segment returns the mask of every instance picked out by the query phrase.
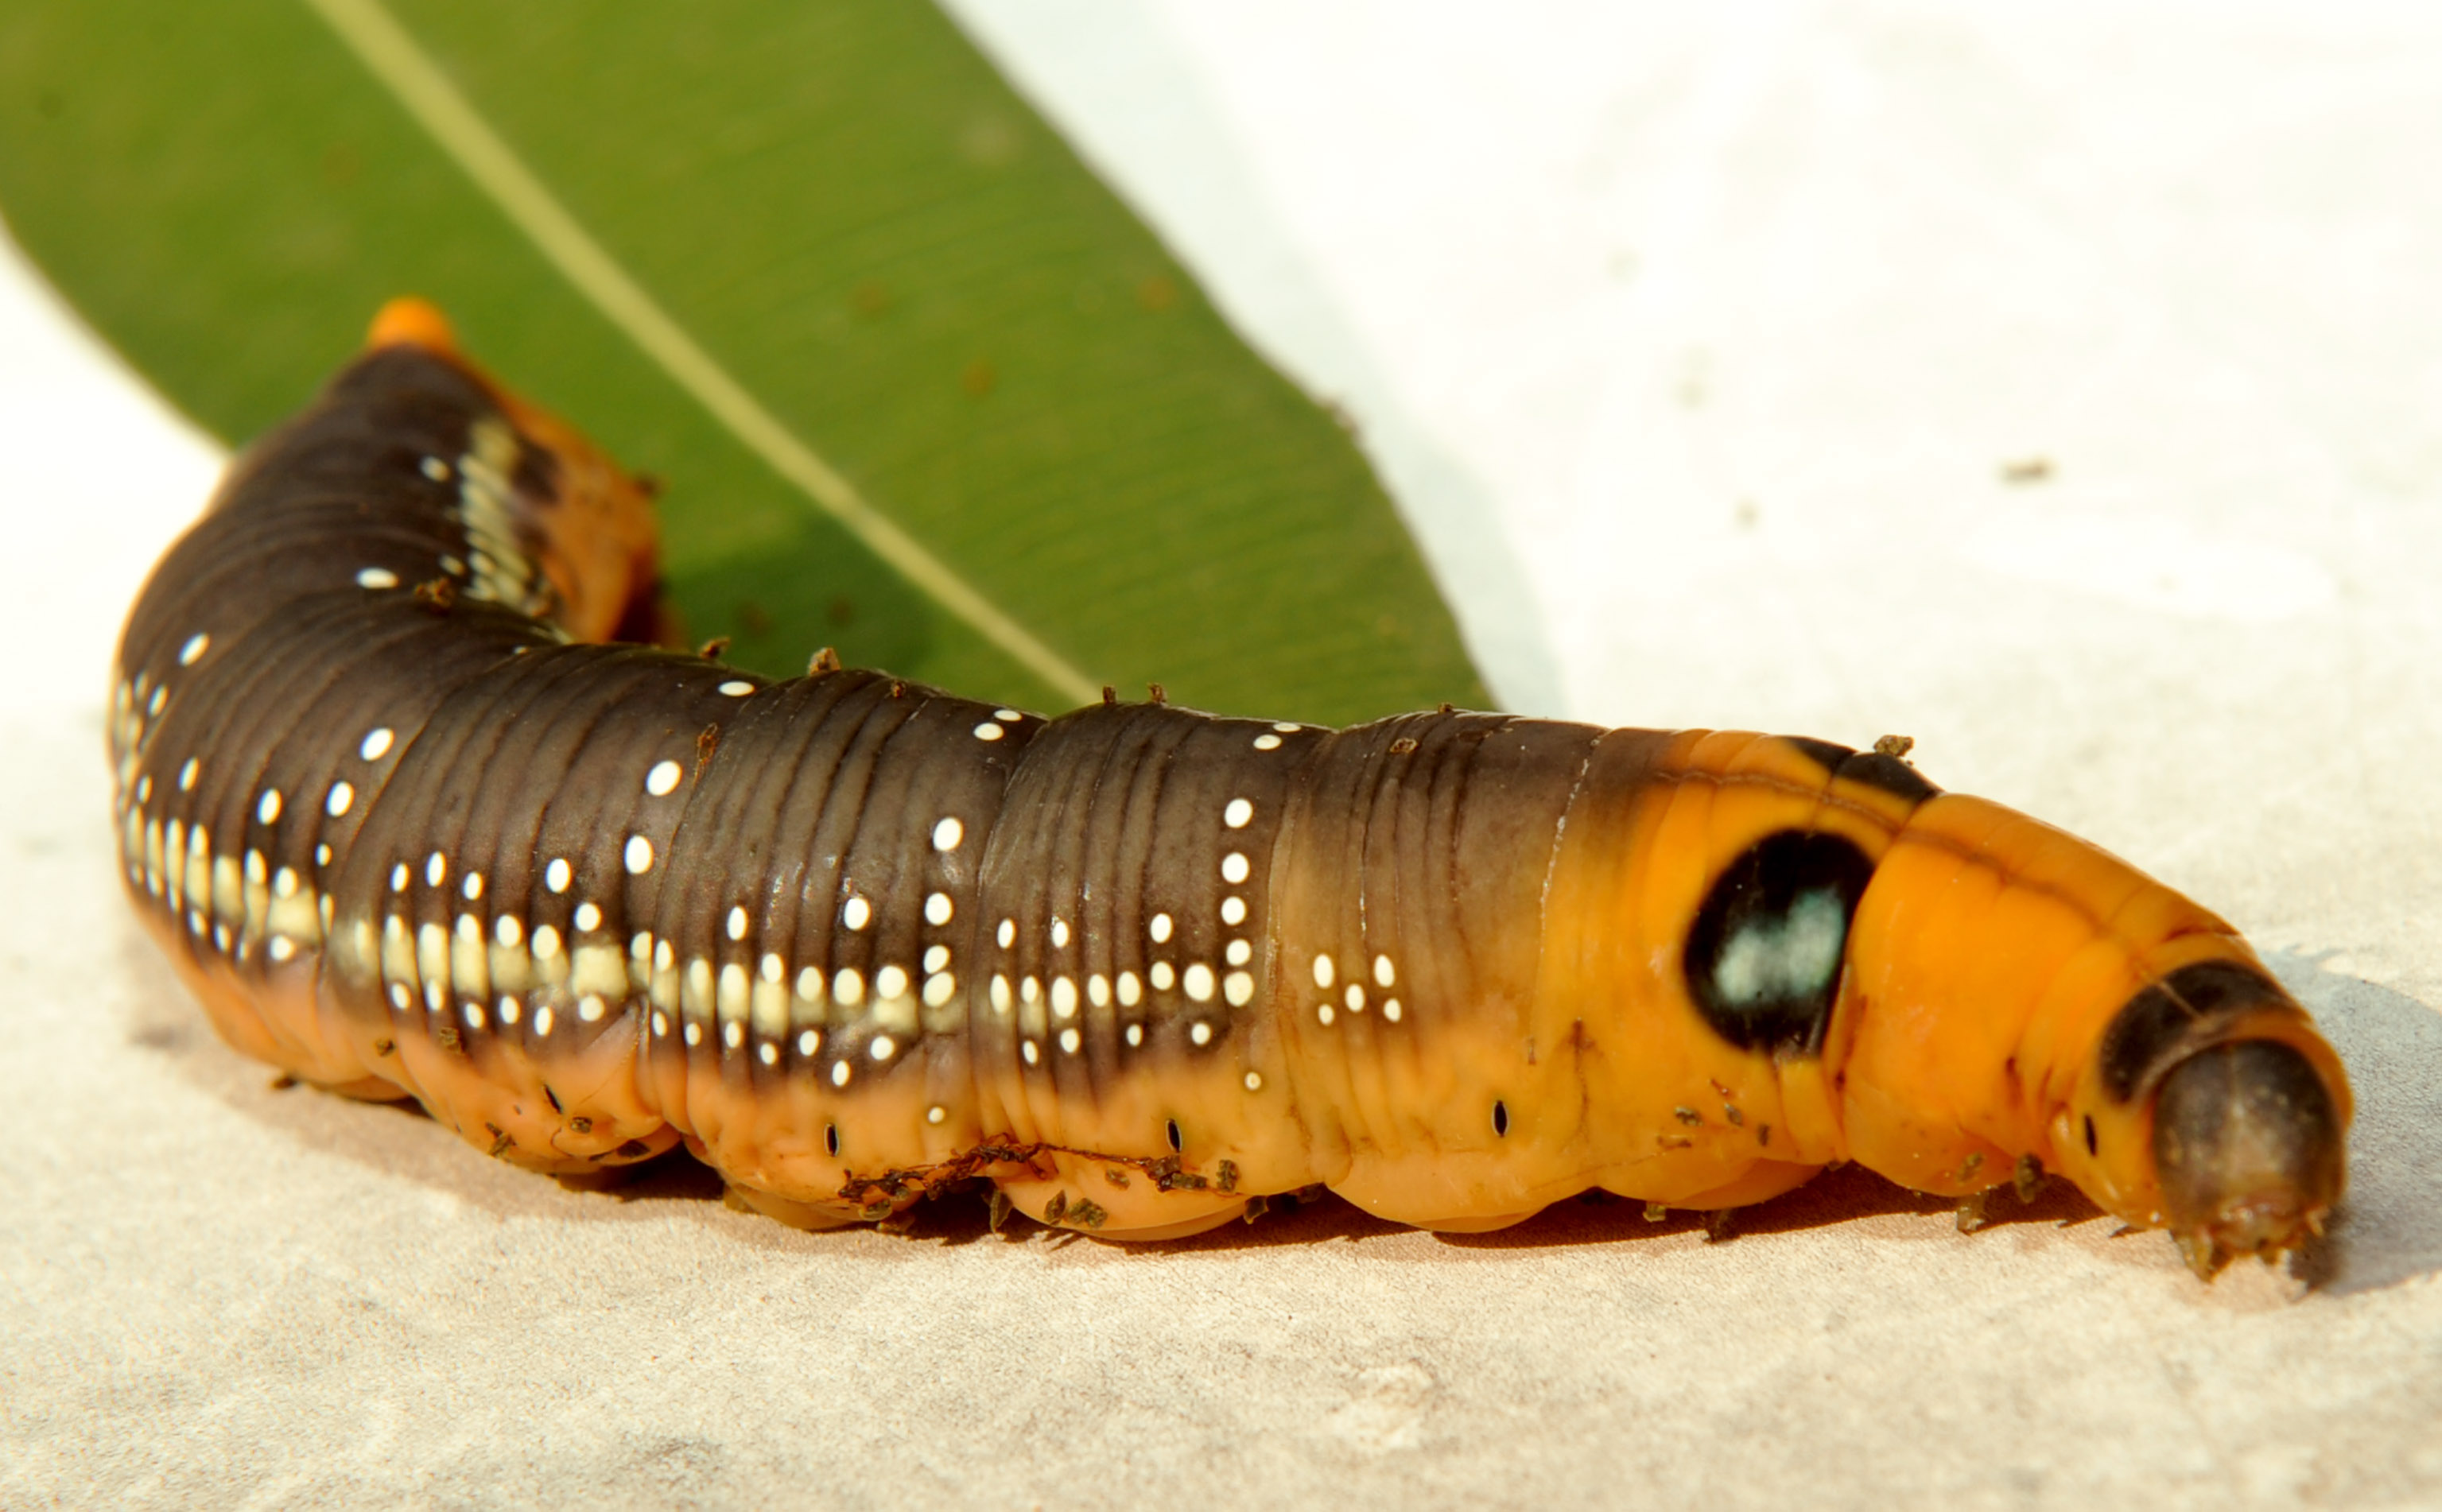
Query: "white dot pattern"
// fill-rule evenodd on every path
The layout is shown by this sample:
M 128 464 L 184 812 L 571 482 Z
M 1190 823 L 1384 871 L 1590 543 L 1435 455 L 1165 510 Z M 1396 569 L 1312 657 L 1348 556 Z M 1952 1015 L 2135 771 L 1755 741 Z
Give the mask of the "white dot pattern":
M 129 877 L 169 904 L 171 924 L 267 962 L 372 961 L 367 1000 L 477 1035 L 508 1032 L 541 1056 L 556 1014 L 571 1028 L 633 1012 L 654 1053 L 676 1054 L 680 1039 L 716 1058 L 789 1070 L 792 1085 L 827 1099 L 856 1080 L 920 1094 L 941 1063 L 924 1042 L 995 1013 L 994 1053 L 1076 1078 L 1075 1056 L 1195 1046 L 1200 1074 L 1264 1090 L 1274 1047 L 1252 1010 L 1261 998 L 1326 1029 L 1400 1024 L 1399 972 L 1361 895 L 1351 937 L 1301 952 L 1252 920 L 1254 860 L 1273 857 L 1310 738 L 1297 723 L 1230 727 L 1235 774 L 1189 770 L 1139 810 L 1153 833 L 1106 839 L 1036 820 L 1000 826 L 994 807 L 1035 719 L 1007 708 L 939 719 L 943 701 L 921 695 L 888 717 L 918 717 L 950 777 L 885 787 L 893 806 L 801 856 L 811 900 L 714 866 L 640 887 L 604 869 L 614 853 L 629 878 L 657 871 L 676 828 L 698 822 L 683 804 L 652 804 L 690 791 L 688 755 L 657 753 L 702 725 L 654 722 L 610 777 L 601 829 L 544 829 L 501 837 L 446 817 L 427 855 L 345 856 L 360 824 L 320 826 L 311 815 L 368 820 L 392 774 L 387 763 L 418 738 L 411 709 L 391 711 L 399 726 L 362 718 L 333 732 L 346 777 L 287 757 L 246 759 L 259 777 L 252 809 L 259 849 L 212 861 L 207 838 L 168 812 L 135 814 Z M 993 1106 L 968 1107 L 968 1088 L 944 1082 L 913 1104 L 966 1139 L 999 1137 Z M 859 1091 L 820 1115 L 834 1159 L 845 1139 L 866 1157 Z M 370 920 L 325 895 L 344 875 L 410 894 L 419 872 L 430 894 L 369 899 Z M 121 717 L 164 709 L 170 689 L 138 681 L 114 690 Z M 464 547 L 476 579 L 510 571 L 502 550 Z M 118 780 L 143 804 L 155 779 L 134 758 Z M 178 752 L 177 791 L 191 793 L 205 778 L 198 759 Z M 1030 869 L 1001 849 L 1049 843 L 1048 865 Z M 194 665 L 215 648 L 200 630 L 179 647 L 179 665 Z M 727 699 L 759 695 L 764 685 L 740 675 L 714 685 Z M 1300 738 L 1297 763 L 1260 761 L 1236 740 L 1265 753 Z M 1198 1126 L 1183 1150 L 1211 1152 L 1212 1131 Z M 396 584 L 390 570 L 367 567 L 357 580 Z M 839 913 L 825 920 L 820 900 L 833 886 Z M 244 815 L 246 789 L 232 782 L 228 799 Z M 214 902 L 225 879 L 238 911 Z M 937 1158 L 959 1147 L 926 1137 Z M 971 813 L 980 845 L 965 850 Z

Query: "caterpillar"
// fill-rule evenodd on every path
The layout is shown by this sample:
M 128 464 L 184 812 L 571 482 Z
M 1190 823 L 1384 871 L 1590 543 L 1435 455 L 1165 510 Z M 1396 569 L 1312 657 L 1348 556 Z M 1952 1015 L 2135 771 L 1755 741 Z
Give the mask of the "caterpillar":
M 312 406 L 239 455 L 202 518 L 152 572 L 119 644 L 108 720 L 126 886 L 141 918 L 229 1044 L 297 1077 L 358 1098 L 411 1098 L 492 1157 L 562 1175 L 629 1166 L 683 1144 L 756 1208 L 807 1228 L 891 1220 L 932 1193 L 986 1182 L 995 1209 L 1111 1240 L 1189 1235 L 1319 1183 L 1380 1217 L 1441 1230 L 1490 1230 L 1589 1189 L 1707 1212 L 1762 1201 L 1843 1160 L 1970 1204 L 1995 1186 L 2057 1173 L 2129 1225 L 2167 1228 L 2201 1277 L 2248 1253 L 2271 1259 L 2318 1234 L 2342 1192 L 2350 1091 L 2338 1056 L 2228 923 L 2105 852 L 1998 805 L 1937 790 L 1897 751 L 1728 732 L 1631 730 L 1439 709 L 1337 730 L 1112 700 L 1051 719 L 817 659 L 807 676 L 780 682 L 623 638 L 652 625 L 656 542 L 648 494 L 572 428 L 488 378 L 428 304 L 397 301 Z

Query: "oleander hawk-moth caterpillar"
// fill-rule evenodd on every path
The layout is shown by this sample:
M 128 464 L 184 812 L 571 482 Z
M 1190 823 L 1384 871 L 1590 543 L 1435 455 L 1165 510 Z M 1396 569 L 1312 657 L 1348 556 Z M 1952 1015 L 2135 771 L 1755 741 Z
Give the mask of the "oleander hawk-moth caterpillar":
M 1378 1216 L 1445 1230 L 1492 1230 L 1588 1189 L 1707 1211 L 1761 1201 L 1847 1159 L 1919 1191 L 1968 1198 L 2039 1166 L 2130 1224 L 2167 1227 L 2202 1275 L 2240 1253 L 2279 1254 L 2317 1232 L 2342 1192 L 2350 1094 L 2339 1059 L 2229 924 L 2105 853 L 1998 805 L 1939 791 L 1896 755 L 1745 733 L 1615 729 L 1443 709 L 1338 730 L 1111 701 L 1049 719 L 819 660 L 783 683 L 619 637 L 653 621 L 655 534 L 647 494 L 598 450 L 461 357 L 436 312 L 401 301 L 313 406 L 246 451 L 136 602 L 118 652 L 110 718 L 124 874 L 137 909 L 229 1043 L 301 1078 L 358 1097 L 410 1098 L 499 1158 L 563 1175 L 636 1163 L 683 1143 L 756 1207 L 808 1227 L 883 1219 L 976 1177 L 1033 1218 L 1116 1240 L 1184 1236 L 1319 1182 Z

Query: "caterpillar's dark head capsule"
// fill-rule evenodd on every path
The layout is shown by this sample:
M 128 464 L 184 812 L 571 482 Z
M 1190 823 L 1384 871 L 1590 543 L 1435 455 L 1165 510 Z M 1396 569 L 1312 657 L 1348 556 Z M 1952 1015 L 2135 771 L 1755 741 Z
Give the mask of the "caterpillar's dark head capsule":
M 2243 1254 L 2277 1255 L 2318 1234 L 2343 1189 L 2344 1164 L 2341 1120 L 2330 1091 L 2305 1055 L 2287 1043 L 2248 1039 L 2204 1049 L 2177 1064 L 2162 1078 L 2155 1109 L 2153 1148 L 2171 1230 L 2193 1270 L 2209 1281 L 2232 1259 Z

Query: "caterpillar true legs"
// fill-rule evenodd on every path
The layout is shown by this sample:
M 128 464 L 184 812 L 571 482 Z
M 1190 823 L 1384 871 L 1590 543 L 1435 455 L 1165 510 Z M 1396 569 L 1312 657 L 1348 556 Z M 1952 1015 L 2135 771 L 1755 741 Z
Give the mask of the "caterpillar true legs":
M 125 872 L 139 910 L 232 1044 L 310 1080 L 362 1096 L 410 1095 L 498 1157 L 565 1174 L 633 1163 L 683 1141 L 765 1211 L 811 1226 L 885 1217 L 949 1185 L 984 1177 L 1033 1217 L 1107 1237 L 1167 1238 L 1237 1216 L 1251 1199 L 1323 1183 L 1381 1216 L 1449 1230 L 1495 1228 L 1589 1188 L 1712 1210 L 1760 1200 L 1850 1158 L 1921 1191 L 1971 1196 L 2040 1161 L 2128 1222 L 2171 1228 L 2200 1274 L 2241 1253 L 2279 1254 L 2315 1232 L 2341 1194 L 2350 1095 L 2338 1058 L 2226 923 L 2104 853 L 1995 804 L 1939 792 L 1896 756 L 1748 734 L 1616 730 L 1443 710 L 1338 731 L 1112 701 L 1052 720 L 834 667 L 778 684 L 693 656 L 590 642 L 652 624 L 652 524 L 646 496 L 587 443 L 466 365 L 429 309 L 403 301 L 376 321 L 374 348 L 301 417 L 252 448 L 138 598 L 122 643 L 111 720 Z

